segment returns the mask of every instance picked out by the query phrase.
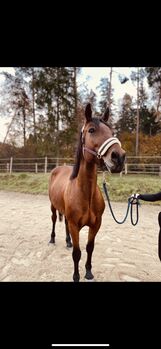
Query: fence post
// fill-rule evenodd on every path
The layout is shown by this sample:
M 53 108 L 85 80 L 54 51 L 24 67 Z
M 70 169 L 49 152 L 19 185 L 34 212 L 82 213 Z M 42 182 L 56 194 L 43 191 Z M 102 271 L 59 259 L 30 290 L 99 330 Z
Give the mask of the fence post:
M 47 173 L 47 155 L 45 158 L 45 173 Z
M 159 176 L 161 176 L 161 166 L 159 166 Z
M 56 158 L 56 166 L 59 166 L 59 160 L 60 159 Z
M 127 163 L 125 163 L 125 175 L 128 173 L 127 168 Z
M 39 164 L 35 163 L 35 173 L 38 173 L 38 165 Z
M 10 160 L 10 166 L 9 170 L 10 174 L 12 173 L 13 161 L 13 157 L 11 157 Z
M 10 168 L 10 164 L 7 162 L 7 172 L 9 172 Z

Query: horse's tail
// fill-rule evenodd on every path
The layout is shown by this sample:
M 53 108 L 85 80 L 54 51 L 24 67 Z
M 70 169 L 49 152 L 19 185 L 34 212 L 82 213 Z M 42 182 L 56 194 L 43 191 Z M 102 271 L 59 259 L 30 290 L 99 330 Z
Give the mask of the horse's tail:
M 63 221 L 63 214 L 59 212 L 58 211 L 59 215 L 59 220 L 60 222 Z

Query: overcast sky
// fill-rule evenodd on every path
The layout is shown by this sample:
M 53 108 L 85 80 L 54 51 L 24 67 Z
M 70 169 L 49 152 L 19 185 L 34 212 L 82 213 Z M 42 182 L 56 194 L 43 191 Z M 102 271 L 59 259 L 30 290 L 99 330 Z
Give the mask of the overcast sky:
M 115 68 L 113 68 L 112 79 L 112 86 L 114 89 L 114 97 L 116 101 L 124 96 L 125 93 L 128 93 L 133 96 L 136 97 L 136 85 L 135 85 L 131 82 L 130 77 L 131 72 L 132 70 L 137 71 L 137 68 L 119 67 Z M 83 83 L 86 79 L 88 75 L 89 77 L 87 84 L 88 82 L 88 87 L 94 90 L 98 96 L 98 89 L 95 88 L 99 85 L 101 77 L 109 77 L 110 72 L 110 68 L 104 67 L 105 68 L 101 67 L 102 68 L 96 67 L 97 68 L 91 67 L 92 68 L 87 67 L 82 69 L 82 73 L 78 80 Z M 119 80 L 119 75 L 123 75 L 130 79 L 126 82 L 126 84 L 121 84 Z
M 131 82 L 131 80 L 127 81 L 125 84 L 121 84 L 119 80 L 119 74 L 126 76 L 130 78 L 131 71 L 137 71 L 137 68 L 123 67 L 116 67 L 118 68 L 113 67 L 112 82 L 112 86 L 114 89 L 114 97 L 116 104 L 118 104 L 120 99 L 124 96 L 125 92 L 136 98 L 136 82 L 135 84 Z M 99 98 L 99 92 L 96 88 L 100 83 L 100 79 L 104 77 L 108 77 L 109 79 L 110 68 L 104 67 L 98 68 L 100 67 L 84 67 L 86 68 L 82 68 L 80 76 L 79 75 L 78 86 L 80 85 L 80 84 L 85 82 L 88 88 L 93 90 Z M 0 117 L 0 141 L 3 141 L 4 138 L 6 133 L 7 128 L 5 124 L 10 121 L 9 120 L 2 117 Z M 5 68 L 1 67 L 0 72 L 5 71 L 10 72 L 8 73 L 14 74 L 14 68 Z M 3 80 L 3 76 L 0 74 L 0 84 Z

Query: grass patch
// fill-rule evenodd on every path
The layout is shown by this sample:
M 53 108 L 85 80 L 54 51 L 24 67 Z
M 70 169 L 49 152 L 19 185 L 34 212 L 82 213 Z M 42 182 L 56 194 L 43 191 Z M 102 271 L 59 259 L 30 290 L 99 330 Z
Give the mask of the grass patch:
M 124 175 L 121 177 L 118 175 L 113 174 L 111 175 L 106 175 L 106 178 L 107 186 L 110 198 L 113 201 L 125 202 L 130 195 L 134 193 L 143 193 L 141 194 L 150 193 L 155 193 L 160 191 L 161 189 L 161 180 L 159 176 L 151 175 L 128 175 Z M 102 177 L 100 174 L 98 177 L 98 183 L 102 191 Z M 141 203 L 145 203 L 147 202 L 141 201 Z M 160 202 L 156 202 L 157 206 Z M 155 205 L 155 202 L 151 203 Z
M 36 174 L 22 173 L 18 174 L 16 173 L 11 175 L 7 174 L 0 174 L 0 190 L 12 191 L 19 192 L 35 194 L 47 194 L 48 192 L 48 184 L 49 174 Z
M 161 178 L 158 176 L 146 175 L 123 175 L 121 178 L 119 174 L 115 174 L 109 175 L 107 173 L 106 177 L 107 185 L 110 198 L 112 201 L 127 202 L 128 197 L 133 193 L 155 193 L 161 190 Z M 48 194 L 48 182 L 50 174 L 20 173 L 16 173 L 11 175 L 7 174 L 0 174 L 0 190 L 21 192 L 25 193 L 38 194 Z M 102 191 L 102 176 L 100 173 L 98 176 L 98 184 Z M 151 204 L 160 204 L 158 202 Z M 147 202 L 142 201 L 143 204 Z

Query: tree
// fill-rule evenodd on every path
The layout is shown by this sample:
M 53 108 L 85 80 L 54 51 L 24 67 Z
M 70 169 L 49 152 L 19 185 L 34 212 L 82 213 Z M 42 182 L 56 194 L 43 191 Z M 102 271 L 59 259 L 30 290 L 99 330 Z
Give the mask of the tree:
M 77 108 L 77 92 L 76 79 L 78 70 L 74 67 L 66 68 L 68 67 L 45 67 L 40 69 L 38 78 L 36 84 L 36 101 L 39 111 L 43 112 L 46 116 L 49 127 L 48 128 L 48 134 L 51 136 L 48 138 L 52 139 L 52 144 L 54 144 L 54 151 L 56 156 L 58 157 L 60 153 L 61 149 L 60 144 L 60 134 L 63 138 L 65 143 L 70 137 L 70 142 L 73 143 L 77 132 L 77 120 L 76 116 Z
M 25 76 L 23 77 L 29 79 L 29 83 L 28 85 L 29 89 L 29 93 L 31 93 L 31 102 L 32 108 L 31 106 L 33 121 L 33 127 L 34 139 L 36 142 L 36 107 L 35 103 L 36 95 L 35 85 L 36 81 L 36 74 L 38 70 L 38 68 L 30 67 L 20 67 L 16 69 Z
M 23 143 L 35 150 L 38 154 L 40 149 L 41 154 L 47 150 L 57 156 L 63 152 L 63 145 L 66 144 L 68 149 L 75 142 L 78 131 L 78 121 L 77 117 L 78 107 L 77 76 L 80 69 L 76 67 L 42 67 L 38 68 L 26 67 L 15 68 L 15 76 L 5 73 L 5 80 L 3 92 L 5 96 L 3 105 L 0 110 L 7 116 L 11 115 L 11 121 L 9 125 L 7 136 L 15 142 L 18 136 L 23 137 Z
M 132 133 L 135 131 L 136 124 L 135 113 L 135 109 L 134 109 L 132 97 L 128 94 L 125 94 L 122 100 L 121 108 L 120 109 L 119 114 L 119 118 L 117 122 L 115 123 L 115 127 L 117 131 L 118 136 L 119 135 L 123 132 L 127 132 Z
M 156 121 L 159 121 L 161 117 L 160 110 L 159 111 L 161 104 L 161 67 L 147 67 L 146 70 L 148 83 L 149 85 L 152 89 L 153 93 L 152 97 L 156 102 L 156 107 L 155 105 L 156 113 L 155 111 Z
M 157 124 L 155 121 L 155 110 L 156 109 L 152 108 L 149 110 L 145 104 L 140 110 L 140 131 L 144 134 L 151 136 L 157 134 L 161 129 L 161 127 L 158 122 Z
M 144 134 L 150 135 L 148 136 L 155 135 L 160 129 L 160 128 L 159 124 L 155 122 L 155 110 L 154 108 L 150 108 L 149 110 L 148 96 L 144 87 L 144 82 L 145 74 L 146 74 L 145 70 L 141 69 L 140 72 L 139 95 L 139 107 L 140 131 Z
M 13 139 L 19 137 L 23 137 L 23 143 L 25 147 L 26 141 L 27 133 L 30 127 L 30 101 L 28 96 L 26 82 L 23 76 L 19 74 L 19 71 L 15 69 L 15 76 L 4 72 L 5 80 L 3 87 L 4 99 L 4 103 L 1 107 L 1 114 L 3 111 L 6 115 L 11 117 L 11 122 L 10 122 L 7 134 L 11 135 Z
M 99 104 L 101 115 L 103 114 L 105 110 L 108 105 L 109 101 L 109 95 L 110 83 L 108 78 L 102 78 L 100 81 L 100 85 L 97 87 L 100 91 L 100 95 L 101 97 L 99 103 Z M 111 93 L 111 99 L 110 104 L 113 104 L 113 100 L 112 95 L 113 97 L 113 91 L 114 91 L 112 88 Z

